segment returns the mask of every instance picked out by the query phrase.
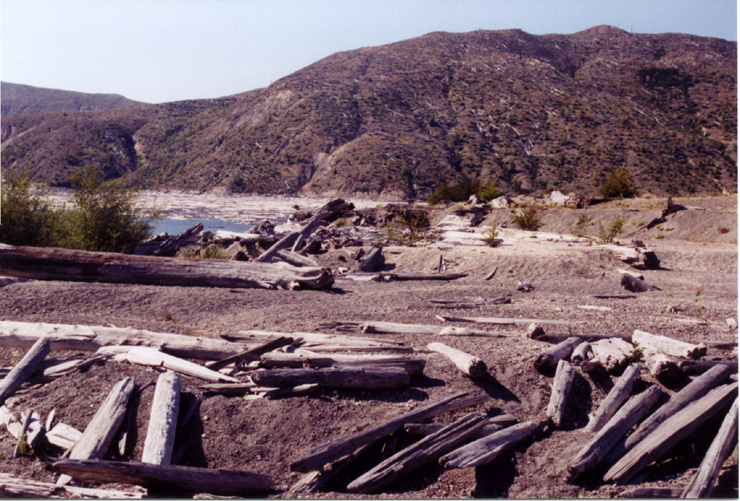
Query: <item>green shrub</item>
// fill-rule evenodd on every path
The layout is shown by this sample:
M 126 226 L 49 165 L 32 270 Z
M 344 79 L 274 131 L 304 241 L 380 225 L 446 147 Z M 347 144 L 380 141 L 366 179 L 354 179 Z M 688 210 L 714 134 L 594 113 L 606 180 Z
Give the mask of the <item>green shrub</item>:
M 476 195 L 482 200 L 486 202 L 503 195 L 503 191 L 498 188 L 495 180 L 487 180 L 485 183 L 479 179 L 468 180 L 461 183 L 451 184 L 443 183 L 439 185 L 428 199 L 428 203 L 433 205 L 442 201 L 463 202 L 468 200 L 471 195 Z
M 625 168 L 619 168 L 610 173 L 600 188 L 599 193 L 606 198 L 631 198 L 637 196 L 637 191 L 631 171 Z
M 50 203 L 46 198 L 46 189 L 33 187 L 28 174 L 18 175 L 8 172 L 2 184 L 0 199 L 0 242 L 12 245 L 37 246 L 53 246 L 59 216 L 52 208 Z
M 495 180 L 489 180 L 477 191 L 477 195 L 485 202 L 488 202 L 503 195 L 505 193 L 497 187 Z
M 599 236 L 600 240 L 604 243 L 612 243 L 616 237 L 622 233 L 624 225 L 624 219 L 619 215 L 612 223 L 609 229 L 605 229 L 601 223 L 599 223 Z
M 499 233 L 496 225 L 494 225 L 483 233 L 484 240 L 488 246 L 494 248 L 502 244 L 502 240 L 498 238 Z
M 514 214 L 514 223 L 519 229 L 534 231 L 538 230 L 542 225 L 536 205 L 530 205 Z

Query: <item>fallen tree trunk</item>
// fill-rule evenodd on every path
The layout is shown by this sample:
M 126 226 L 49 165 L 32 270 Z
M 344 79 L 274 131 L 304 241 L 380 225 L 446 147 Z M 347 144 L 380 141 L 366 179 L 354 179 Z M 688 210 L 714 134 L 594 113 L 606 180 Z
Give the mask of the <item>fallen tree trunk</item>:
M 616 413 L 619 408 L 629 397 L 635 381 L 639 378 L 640 374 L 639 365 L 633 364 L 628 367 L 594 414 L 590 416 L 589 422 L 584 429 L 585 432 L 598 432 L 611 418 Z
M 393 433 L 408 423 L 420 421 L 448 411 L 482 403 L 488 399 L 487 395 L 470 396 L 466 391 L 436 401 L 398 416 L 387 421 L 360 431 L 349 436 L 334 440 L 311 450 L 307 456 L 290 463 L 291 470 L 305 472 L 319 469 L 328 463 L 353 452 L 362 446 Z
M 476 378 L 481 377 L 488 373 L 485 363 L 479 358 L 441 343 L 435 342 L 427 345 L 427 348 L 442 354 L 449 360 L 464 374 L 472 378 Z
M 46 337 L 50 342 L 50 350 L 55 351 L 95 351 L 104 346 L 146 346 L 160 349 L 165 352 L 179 357 L 210 360 L 222 358 L 244 350 L 244 344 L 215 339 L 167 333 L 160 333 L 137 329 L 95 326 L 17 322 L 11 321 L 0 321 L 0 347 L 26 348 L 31 346 L 41 338 Z
M 130 492 L 67 486 L 58 486 L 52 483 L 46 482 L 42 482 L 27 478 L 18 477 L 5 473 L 0 473 L 0 498 L 12 497 L 44 499 L 59 497 L 66 493 L 72 497 L 90 499 L 142 499 L 142 493 L 136 492 Z
M 558 363 L 556 373 L 554 378 L 551 396 L 546 414 L 553 422 L 557 428 L 561 426 L 565 412 L 567 401 L 575 374 L 575 369 L 570 363 L 561 359 Z
M 39 338 L 24 356 L 5 377 L 0 383 L 0 405 L 2 405 L 8 397 L 12 395 L 30 376 L 36 369 L 50 351 L 50 343 L 48 339 L 44 338 Z
M 719 475 L 722 465 L 731 452 L 737 438 L 738 426 L 738 399 L 736 398 L 725 418 L 717 434 L 705 456 L 696 474 L 690 483 L 681 494 L 681 498 L 708 498 Z
M 293 266 L 300 267 L 318 267 L 318 263 L 313 259 L 291 251 L 284 249 L 277 252 L 273 258 L 287 263 Z
M 314 351 L 400 351 L 407 352 L 414 349 L 399 342 L 381 340 L 372 338 L 329 334 L 299 332 L 287 333 L 253 330 L 248 331 L 241 331 L 231 334 L 222 335 L 225 339 L 235 340 L 264 342 L 265 339 L 270 339 L 282 336 L 289 336 L 295 338 L 295 344 L 300 344 L 301 347 L 309 347 Z
M 152 401 L 152 405 L 149 424 L 142 454 L 142 462 L 163 465 L 170 464 L 173 450 L 179 407 L 181 384 L 179 376 L 175 372 L 169 371 L 159 376 Z
M 635 330 L 632 337 L 632 341 L 634 345 L 651 347 L 653 349 L 669 356 L 696 359 L 706 355 L 707 347 L 703 342 L 697 345 L 677 340 L 664 336 L 656 335 L 640 330 Z
M 629 482 L 642 468 L 661 457 L 680 441 L 695 430 L 719 411 L 733 398 L 737 398 L 738 383 L 734 383 L 716 388 L 671 416 L 631 449 L 615 464 L 608 470 L 604 477 L 604 481 L 611 481 L 621 484 Z
M 315 369 L 334 367 L 361 369 L 362 368 L 368 369 L 376 367 L 397 367 L 402 368 L 411 376 L 419 376 L 423 374 L 423 370 L 426 364 L 426 360 L 419 358 L 414 358 L 394 356 L 352 355 L 337 355 L 329 356 L 300 349 L 293 353 L 283 353 L 279 352 L 267 353 L 260 357 L 260 363 L 267 368 L 298 368 L 303 367 Z
M 318 384 L 323 388 L 346 389 L 386 389 L 409 388 L 409 375 L 404 369 L 396 367 L 383 367 L 385 368 L 361 369 L 333 368 L 319 369 L 261 369 L 254 371 L 251 375 L 252 380 L 258 385 L 276 388 L 290 387 L 307 384 Z
M 233 363 L 236 364 L 243 362 L 254 361 L 259 360 L 262 355 L 274 350 L 293 343 L 294 338 L 290 337 L 282 336 L 250 349 L 222 359 L 217 361 L 206 363 L 205 366 L 210 369 L 216 371 Z
M 613 337 L 591 343 L 591 349 L 594 355 L 594 360 L 598 361 L 606 370 L 613 373 L 618 372 L 627 365 L 633 354 L 634 348 L 632 344 L 620 338 Z
M 375 492 L 413 471 L 430 462 L 434 461 L 447 452 L 455 448 L 459 444 L 479 431 L 484 426 L 485 413 L 471 413 L 446 426 L 439 431 L 402 450 L 376 466 L 350 483 L 347 487 L 348 491 L 366 493 Z
M 82 435 L 82 432 L 70 426 L 63 423 L 59 423 L 46 433 L 46 440 L 51 444 L 66 450 L 72 448 Z
M 629 431 L 657 402 L 660 395 L 660 387 L 652 386 L 645 391 L 633 397 L 620 409 L 612 417 L 600 431 L 582 448 L 570 462 L 568 467 L 569 481 L 573 481 L 583 473 L 596 467 L 609 452 Z
M 139 485 L 149 488 L 169 487 L 176 490 L 199 493 L 204 492 L 221 495 L 231 495 L 244 497 L 268 493 L 273 489 L 272 480 L 268 476 L 242 471 L 214 469 L 167 465 L 157 465 L 135 462 L 106 461 L 98 460 L 62 460 L 53 464 L 52 468 L 81 482 L 116 483 Z
M 530 438 L 542 428 L 543 424 L 533 421 L 529 421 L 509 427 L 486 436 L 457 449 L 441 457 L 439 461 L 445 468 L 461 468 L 481 466 L 489 463 L 495 459 L 503 452 L 523 441 Z
M 357 272 L 372 273 L 381 270 L 385 264 L 385 258 L 382 252 L 382 248 L 376 245 L 357 263 L 351 268 L 350 272 Z
M 738 373 L 738 360 L 683 360 L 678 362 L 678 367 L 684 375 L 699 375 L 704 373 L 716 366 L 725 366 L 729 368 L 732 373 Z
M 16 277 L 44 280 L 57 280 L 178 286 L 284 289 L 329 289 L 335 278 L 330 270 L 318 268 L 300 268 L 284 265 L 226 260 L 206 260 L 93 252 L 55 248 L 15 247 L 0 243 L 0 274 Z
M 631 292 L 641 293 L 651 291 L 658 291 L 662 290 L 658 288 L 649 284 L 643 280 L 629 274 L 622 274 L 621 284 L 623 287 Z
M 539 319 L 517 318 L 480 317 L 464 317 L 444 316 L 440 315 L 437 317 L 445 321 L 451 321 L 468 322 L 501 325 L 528 324 L 533 323 L 546 325 L 548 324 L 555 325 L 574 325 L 587 323 L 584 321 L 575 321 L 552 319 Z
M 478 435 L 480 437 L 485 436 L 517 423 L 517 419 L 513 416 L 508 414 L 502 414 L 488 419 Z M 410 435 L 421 436 L 429 435 L 438 431 L 446 425 L 445 423 L 409 423 L 404 426 L 404 431 Z
M 366 333 L 389 334 L 419 334 L 442 335 L 480 335 L 502 337 L 510 337 L 510 335 L 475 329 L 461 327 L 441 326 L 425 324 L 411 324 L 377 321 L 342 321 L 329 324 L 324 324 L 324 328 L 335 328 L 338 330 L 347 332 L 356 331 L 360 331 Z
M 534 363 L 535 368 L 541 373 L 548 375 L 554 373 L 557 368 L 560 361 L 568 359 L 575 348 L 582 342 L 580 338 L 576 337 L 570 337 L 564 341 L 547 349 L 538 356 Z
M 642 348 L 642 352 L 644 356 L 644 362 L 650 374 L 663 384 L 672 384 L 679 380 L 682 374 L 675 360 L 656 350 L 651 347 L 647 346 Z
M 162 256 L 173 256 L 182 246 L 192 243 L 196 243 L 199 238 L 199 234 L 203 231 L 204 227 L 202 223 L 197 224 L 176 235 L 169 235 L 163 238 L 159 235 L 153 237 L 139 244 L 134 251 L 134 254 L 139 255 Z

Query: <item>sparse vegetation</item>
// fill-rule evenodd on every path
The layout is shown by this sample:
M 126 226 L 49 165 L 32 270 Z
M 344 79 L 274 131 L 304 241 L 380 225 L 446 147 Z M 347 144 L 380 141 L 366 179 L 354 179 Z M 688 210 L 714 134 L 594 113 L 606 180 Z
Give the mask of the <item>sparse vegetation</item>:
M 581 214 L 574 225 L 569 225 L 569 228 L 572 234 L 580 238 L 587 236 L 587 231 L 588 227 L 592 224 L 593 219 L 591 215 L 587 214 Z
M 496 225 L 493 225 L 487 230 L 483 234 L 484 240 L 488 246 L 494 248 L 499 246 L 502 242 L 502 240 L 498 238 L 499 233 Z
M 498 188 L 495 180 L 488 180 L 484 182 L 479 179 L 465 181 L 461 183 L 451 184 L 443 183 L 439 185 L 428 199 L 428 203 L 432 205 L 443 201 L 462 202 L 468 200 L 471 195 L 476 195 L 485 202 L 487 202 L 503 195 L 503 191 Z
M 610 173 L 598 191 L 603 197 L 610 198 L 631 198 L 636 196 L 637 192 L 632 173 L 629 169 L 623 168 L 618 168 Z
M 608 229 L 605 229 L 603 225 L 599 222 L 599 238 L 602 243 L 613 243 L 616 237 L 622 234 L 625 222 L 623 218 L 619 215 L 611 224 Z
M 522 230 L 537 231 L 542 225 L 537 206 L 533 204 L 517 211 L 514 215 L 513 221 L 516 226 Z
M 53 246 L 57 229 L 59 214 L 53 210 L 46 196 L 47 189 L 35 186 L 31 183 L 28 173 L 21 175 L 15 175 L 9 170 L 3 180 L 0 204 L 0 242 L 13 245 L 38 246 Z

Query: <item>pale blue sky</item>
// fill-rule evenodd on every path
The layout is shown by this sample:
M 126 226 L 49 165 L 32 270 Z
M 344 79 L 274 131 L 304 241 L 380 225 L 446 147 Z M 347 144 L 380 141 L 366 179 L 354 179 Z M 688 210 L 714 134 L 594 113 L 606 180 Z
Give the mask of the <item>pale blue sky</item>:
M 518 28 L 533 34 L 571 33 L 605 23 L 638 33 L 682 32 L 737 41 L 737 4 L 735 0 L 313 0 L 0 0 L 0 77 L 3 81 L 85 92 L 115 93 L 146 102 L 162 102 L 186 99 L 219 97 L 267 86 L 274 81 L 335 52 L 395 42 L 435 31 L 464 32 L 475 30 Z

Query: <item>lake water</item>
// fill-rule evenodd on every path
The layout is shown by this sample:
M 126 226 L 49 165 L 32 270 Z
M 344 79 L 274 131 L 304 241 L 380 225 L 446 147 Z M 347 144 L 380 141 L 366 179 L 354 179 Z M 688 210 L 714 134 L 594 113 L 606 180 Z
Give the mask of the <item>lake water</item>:
M 205 231 L 215 232 L 219 230 L 223 230 L 240 233 L 245 232 L 254 226 L 254 223 L 237 223 L 216 219 L 163 219 L 155 222 L 152 234 L 155 235 L 165 232 L 171 235 L 178 234 L 192 227 L 198 223 L 202 223 Z

